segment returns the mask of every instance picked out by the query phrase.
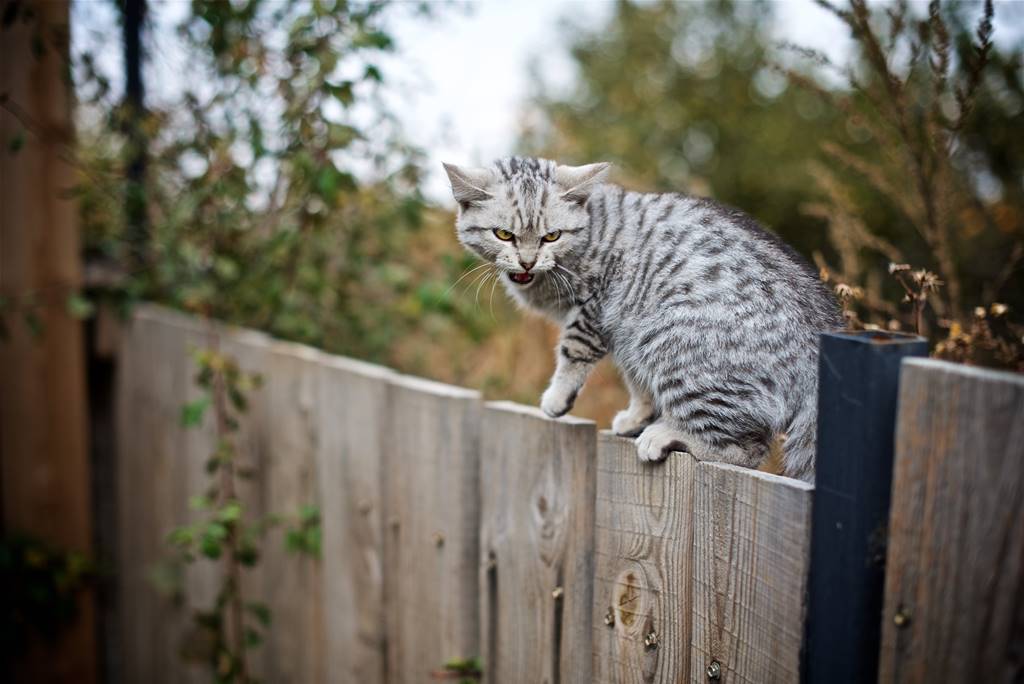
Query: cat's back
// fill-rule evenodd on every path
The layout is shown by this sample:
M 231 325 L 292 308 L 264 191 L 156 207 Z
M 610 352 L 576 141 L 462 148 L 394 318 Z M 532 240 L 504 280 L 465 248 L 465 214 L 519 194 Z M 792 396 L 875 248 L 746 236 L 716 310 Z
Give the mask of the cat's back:
M 629 253 L 627 277 L 619 278 L 615 294 L 624 312 L 653 312 L 660 315 L 675 307 L 694 312 L 702 311 L 712 317 L 717 312 L 729 312 L 734 317 L 741 312 L 785 319 L 819 331 L 839 326 L 841 321 L 835 300 L 812 266 L 791 247 L 744 212 L 707 198 L 673 194 L 640 195 L 626 192 L 621 199 L 624 223 L 630 223 L 629 211 L 635 214 L 630 238 L 620 245 Z

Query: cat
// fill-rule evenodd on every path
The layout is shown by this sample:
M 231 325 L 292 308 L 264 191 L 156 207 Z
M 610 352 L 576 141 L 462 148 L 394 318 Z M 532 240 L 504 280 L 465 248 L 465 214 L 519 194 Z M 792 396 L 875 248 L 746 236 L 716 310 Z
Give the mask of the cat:
M 638 457 L 645 461 L 659 461 L 673 451 L 685 451 L 697 458 L 753 467 L 765 460 L 774 439 L 782 438 L 782 474 L 813 481 L 816 432 L 818 334 L 842 327 L 837 303 L 814 269 L 791 248 L 744 213 L 711 200 L 674 193 L 638 193 L 604 182 L 610 165 L 603 163 L 567 167 L 545 159 L 512 157 L 481 168 L 444 164 L 458 208 L 456 227 L 460 244 L 500 270 L 502 282 L 513 300 L 562 324 L 554 374 L 539 406 L 552 418 L 569 412 L 595 363 L 611 353 L 630 392 L 630 404 L 613 419 L 613 432 L 637 438 Z

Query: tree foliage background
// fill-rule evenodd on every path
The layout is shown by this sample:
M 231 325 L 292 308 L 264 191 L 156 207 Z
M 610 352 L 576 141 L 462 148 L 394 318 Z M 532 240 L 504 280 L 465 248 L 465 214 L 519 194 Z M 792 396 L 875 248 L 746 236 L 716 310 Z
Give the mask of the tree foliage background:
M 577 69 L 575 85 L 567 92 L 548 87 L 540 75 L 524 110 L 519 152 L 544 154 L 568 162 L 613 161 L 619 181 L 634 188 L 707 194 L 749 212 L 817 263 L 843 296 L 852 323 L 912 330 L 920 297 L 923 329 L 936 340 L 960 338 L 960 357 L 979 334 L 1021 341 L 1002 321 L 1024 308 L 1022 185 L 1024 94 L 1021 47 L 992 44 L 984 3 L 868 6 L 856 0 L 832 8 L 850 30 L 854 48 L 843 65 L 775 40 L 771 3 L 722 0 L 688 3 L 619 1 L 604 26 L 565 27 L 565 46 Z M 431 206 L 420 193 L 424 166 L 437 163 L 409 144 L 388 107 L 379 56 L 396 49 L 389 27 L 392 16 L 415 12 L 424 21 L 443 21 L 449 7 L 321 0 L 310 2 L 192 3 L 177 29 L 191 71 L 183 89 L 144 112 L 146 241 L 135 241 L 124 206 L 131 189 L 126 173 L 135 149 L 120 89 L 88 53 L 77 54 L 74 72 L 81 134 L 74 154 L 81 168 L 80 196 L 91 272 L 117 272 L 116 279 L 94 278 L 90 296 L 127 303 L 144 297 L 442 380 L 480 387 L 490 394 L 533 403 L 547 378 L 555 333 L 547 324 L 515 312 L 492 282 L 465 272 L 475 264 L 455 243 L 448 208 Z M 578 411 L 605 421 L 623 399 L 613 370 L 604 366 L 582 398 Z M 943 284 L 926 291 L 899 281 L 927 271 Z M 978 306 L 994 330 L 978 331 Z M 914 268 L 890 275 L 889 263 Z
M 713 0 L 705 3 L 619 2 L 607 27 L 566 31 L 580 77 L 569 94 L 538 86 L 522 142 L 528 150 L 578 162 L 606 159 L 617 163 L 621 180 L 640 189 L 685 191 L 709 195 L 748 211 L 820 265 L 823 275 L 838 285 L 852 324 L 914 330 L 919 302 L 930 305 L 920 330 L 934 338 L 958 338 L 956 358 L 1020 368 L 1020 330 L 1007 324 L 1006 313 L 1024 307 L 1024 222 L 1021 174 L 1024 140 L 1016 133 L 1024 122 L 1021 45 L 1001 50 L 992 42 L 994 8 L 990 2 L 868 5 L 862 0 L 845 3 L 818 2 L 848 26 L 855 47 L 847 63 L 835 64 L 819 52 L 777 44 L 768 31 L 774 8 L 768 3 Z M 962 346 L 992 334 L 1005 340 L 1000 359 L 968 353 Z

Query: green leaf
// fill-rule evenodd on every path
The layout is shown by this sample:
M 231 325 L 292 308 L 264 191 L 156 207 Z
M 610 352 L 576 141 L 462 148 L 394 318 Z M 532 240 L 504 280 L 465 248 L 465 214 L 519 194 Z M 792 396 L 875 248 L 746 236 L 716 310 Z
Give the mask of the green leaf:
M 205 394 L 192 401 L 187 403 L 182 407 L 180 420 L 182 427 L 186 428 L 199 426 L 202 422 L 205 413 L 211 402 L 211 397 Z
M 228 535 L 228 528 L 223 524 L 219 522 L 209 522 L 206 527 L 205 534 L 209 537 L 218 540 L 224 540 Z
M 267 604 L 260 602 L 251 602 L 246 605 L 246 609 L 265 627 L 269 627 L 271 620 L 271 610 Z
M 247 567 L 252 567 L 259 561 L 259 551 L 252 543 L 245 543 L 235 552 L 235 557 L 238 562 Z
M 204 537 L 200 544 L 200 550 L 203 555 L 211 559 L 219 559 L 222 552 L 222 548 L 220 543 L 218 540 L 208 537 Z
M 201 511 L 208 510 L 212 504 L 211 500 L 207 497 L 202 495 L 194 495 L 189 498 L 189 509 L 195 511 Z
M 8 149 L 11 154 L 15 154 L 22 149 L 26 141 L 26 137 L 23 130 L 18 130 L 10 140 L 8 144 Z
M 184 547 L 189 545 L 194 541 L 195 535 L 195 528 L 192 526 L 183 526 L 173 529 L 168 535 L 168 542 L 179 547 Z
M 263 640 L 259 632 L 251 628 L 245 628 L 245 642 L 247 647 L 255 647 L 260 645 Z
M 23 313 L 23 319 L 31 334 L 34 339 L 37 339 L 41 337 L 44 331 L 44 324 L 34 308 Z
M 320 510 L 316 505 L 306 504 L 300 508 L 299 516 L 301 521 L 305 523 L 315 522 L 319 520 L 320 516 Z
M 378 82 L 382 82 L 383 78 L 380 69 L 374 65 L 371 64 L 366 66 L 364 73 L 364 78 Z
M 86 319 L 91 317 L 95 312 L 95 305 L 79 293 L 73 293 L 67 298 L 66 306 L 68 313 L 72 316 L 78 319 Z
M 236 521 L 240 519 L 242 514 L 242 506 L 240 502 L 236 501 L 230 501 L 222 507 L 218 513 L 218 519 L 222 522 L 227 523 Z

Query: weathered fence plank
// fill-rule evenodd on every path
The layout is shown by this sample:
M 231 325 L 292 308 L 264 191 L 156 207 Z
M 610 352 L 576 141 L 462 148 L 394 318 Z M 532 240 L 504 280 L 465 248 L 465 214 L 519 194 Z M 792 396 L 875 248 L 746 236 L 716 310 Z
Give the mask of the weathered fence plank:
M 917 359 L 904 362 L 900 392 L 893 488 L 879 674 L 880 682 L 1018 682 L 1024 680 L 1024 469 L 1024 376 Z
M 226 330 L 221 348 L 235 358 L 244 372 L 261 372 L 264 385 L 250 395 L 250 410 L 241 420 L 245 432 L 240 444 L 241 463 L 256 467 L 255 478 L 244 488 L 254 515 L 283 514 L 286 526 L 295 526 L 302 506 L 319 506 L 317 462 L 320 437 L 319 412 L 317 404 L 321 354 L 306 346 L 232 335 Z M 284 530 L 275 530 L 265 538 L 259 564 L 244 573 L 248 600 L 264 602 L 270 608 L 272 619 L 268 632 L 273 636 L 253 652 L 252 665 L 255 675 L 267 682 L 324 682 L 324 602 L 321 565 L 317 559 L 287 551 L 283 542 Z
M 701 681 L 712 674 L 724 682 L 748 682 L 752 684 L 787 683 L 799 680 L 800 652 L 803 633 L 804 601 L 808 556 L 812 486 L 796 480 L 718 463 L 701 462 L 696 467 L 693 544 L 693 626 L 690 681 Z
M 479 655 L 478 564 L 479 469 L 478 450 L 482 403 L 477 392 L 403 376 L 392 381 L 392 398 L 385 446 L 384 483 L 385 500 L 384 563 L 388 681 L 407 683 L 429 681 L 430 674 L 448 660 Z
M 645 463 L 638 460 L 634 440 L 618 437 L 607 431 L 600 434 L 597 456 L 597 512 L 595 554 L 595 594 L 593 618 L 594 682 L 686 682 L 690 672 L 692 552 L 693 540 L 692 515 L 696 461 L 686 453 L 673 454 L 663 463 Z
M 808 585 L 808 609 L 805 629 L 804 678 L 807 684 L 856 684 L 873 679 L 877 671 L 879 634 L 878 616 L 881 610 L 885 568 L 884 540 L 889 511 L 897 395 L 901 360 L 907 357 L 927 355 L 927 341 L 911 335 L 864 331 L 822 334 L 819 361 L 819 401 L 815 499 L 811 525 L 811 556 Z
M 383 574 L 383 524 L 382 459 L 389 406 L 389 380 L 395 375 L 387 369 L 338 357 L 324 355 L 320 369 L 319 422 L 321 433 L 317 451 L 321 507 L 325 534 L 323 539 L 324 609 L 326 613 L 326 680 L 330 682 L 355 682 L 377 684 L 385 680 L 385 660 Z
M 481 439 L 481 571 L 480 592 L 483 657 L 488 682 L 555 682 L 591 684 L 591 636 L 594 517 L 595 448 L 596 434 L 593 422 L 568 417 L 557 420 L 548 419 L 538 410 L 506 402 L 495 402 L 485 406 Z
M 118 375 L 118 555 L 117 607 L 122 641 L 121 673 L 125 681 L 175 682 L 188 681 L 195 676 L 179 654 L 182 637 L 191 624 L 186 612 L 173 610 L 170 596 L 160 594 L 159 586 L 168 594 L 181 591 L 172 568 L 166 565 L 168 554 L 165 535 L 188 519 L 189 465 L 185 447 L 186 436 L 180 425 L 180 407 L 190 396 L 190 362 L 186 348 L 202 332 L 192 319 L 153 307 L 144 307 L 137 312 L 126 331 Z

